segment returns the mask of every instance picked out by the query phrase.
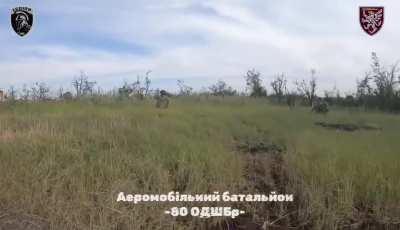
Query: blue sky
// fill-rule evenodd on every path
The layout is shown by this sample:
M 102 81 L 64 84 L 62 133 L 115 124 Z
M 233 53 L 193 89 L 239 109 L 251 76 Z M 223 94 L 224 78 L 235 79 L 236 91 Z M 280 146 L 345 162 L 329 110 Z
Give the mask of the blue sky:
M 55 88 L 62 86 L 68 89 L 72 79 L 83 69 L 92 80 L 97 81 L 104 88 L 118 87 L 124 81 L 134 81 L 137 75 L 144 75 L 147 70 L 152 70 L 153 87 L 175 89 L 177 79 L 182 79 L 198 90 L 219 80 L 223 80 L 237 89 L 245 89 L 244 76 L 248 69 L 255 68 L 262 73 L 265 86 L 278 73 L 286 73 L 289 82 L 308 77 L 311 68 L 316 68 L 320 91 L 331 88 L 335 85 L 344 92 L 354 90 L 356 79 L 362 77 L 369 67 L 370 53 L 374 50 L 387 65 L 392 64 L 400 59 L 400 54 L 396 51 L 400 50 L 400 3 L 396 0 L 365 1 L 353 0 L 324 1 L 312 0 L 308 1 L 232 0 L 166 0 L 162 1 L 150 0 L 95 1 L 61 0 L 21 1 L 1 0 L 0 8 L 0 88 L 7 88 L 11 85 L 20 86 L 43 80 Z M 361 30 L 358 20 L 358 9 L 359 5 L 382 5 L 386 7 L 384 28 L 376 35 L 371 37 Z M 21 38 L 13 32 L 10 23 L 10 8 L 26 5 L 34 9 L 34 25 L 31 32 L 25 37 Z

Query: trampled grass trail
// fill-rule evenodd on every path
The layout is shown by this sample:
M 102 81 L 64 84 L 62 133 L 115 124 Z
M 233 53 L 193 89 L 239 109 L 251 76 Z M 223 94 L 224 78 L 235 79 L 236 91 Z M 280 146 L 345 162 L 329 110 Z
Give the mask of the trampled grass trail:
M 314 229 L 335 229 L 349 225 L 355 225 L 361 220 L 374 221 L 379 220 L 380 224 L 400 222 L 400 210 L 400 141 L 399 137 L 400 117 L 383 113 L 335 110 L 326 115 L 311 114 L 308 108 L 297 108 L 291 111 L 287 107 L 271 105 L 265 100 L 241 98 L 175 98 L 168 109 L 155 109 L 153 102 L 114 102 L 110 101 L 54 102 L 32 104 L 0 105 L 0 213 L 14 213 L 45 222 L 49 229 L 205 229 L 210 226 L 216 226 L 221 220 L 217 218 L 212 220 L 190 219 L 179 221 L 162 213 L 173 204 L 163 203 L 139 204 L 123 204 L 115 202 L 120 191 L 135 194 L 157 194 L 178 191 L 185 193 L 211 193 L 215 191 L 228 191 L 240 193 L 246 182 L 246 165 L 236 148 L 237 142 L 243 140 L 269 141 L 286 147 L 284 158 L 289 177 L 287 192 L 293 192 L 296 199 L 302 200 L 297 213 L 298 218 L 311 223 Z M 377 125 L 381 130 L 364 130 L 349 132 L 327 129 L 313 124 L 319 121 Z

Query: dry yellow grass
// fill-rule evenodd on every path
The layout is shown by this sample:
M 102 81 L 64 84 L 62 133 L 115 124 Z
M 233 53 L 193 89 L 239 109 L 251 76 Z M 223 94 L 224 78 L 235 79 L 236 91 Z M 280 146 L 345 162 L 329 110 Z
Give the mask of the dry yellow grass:
M 137 205 L 116 203 L 118 192 L 158 194 L 176 190 L 188 193 L 204 193 L 216 191 L 240 192 L 246 184 L 246 164 L 236 152 L 237 141 L 250 139 L 271 142 L 286 146 L 285 162 L 289 180 L 287 190 L 296 194 L 296 199 L 301 200 L 297 214 L 299 219 L 312 223 L 315 229 L 332 229 L 339 228 L 363 218 L 365 210 L 370 211 L 372 219 L 387 223 L 399 222 L 400 210 L 400 184 L 398 177 L 400 170 L 398 131 L 400 127 L 400 118 L 392 115 L 343 111 L 335 111 L 326 116 L 312 115 L 308 110 L 301 108 L 291 111 L 285 107 L 273 106 L 262 100 L 251 100 L 244 98 L 213 98 L 207 99 L 199 97 L 173 100 L 168 110 L 155 109 L 153 103 L 116 102 L 104 100 L 63 103 L 21 104 L 0 108 L 0 210 L 13 210 L 21 215 L 37 217 L 46 221 L 50 229 L 201 229 L 219 220 L 189 219 L 185 221 L 178 221 L 162 213 L 173 204 L 141 204 Z M 380 131 L 362 131 L 351 133 L 338 132 L 315 126 L 316 121 L 371 123 L 384 128 Z

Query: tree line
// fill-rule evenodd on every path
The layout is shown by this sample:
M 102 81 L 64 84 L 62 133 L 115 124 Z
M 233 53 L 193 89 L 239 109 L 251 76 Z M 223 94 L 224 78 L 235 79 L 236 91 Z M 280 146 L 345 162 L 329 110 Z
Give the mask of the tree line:
M 398 62 L 388 67 L 382 65 L 376 53 L 372 53 L 370 69 L 361 80 L 357 80 L 355 93 L 342 96 L 336 88 L 332 90 L 326 90 L 323 95 L 317 95 L 318 83 L 317 85 L 316 69 L 311 69 L 309 79 L 295 80 L 290 89 L 288 80 L 284 73 L 276 74 L 269 84 L 272 93 L 268 94 L 267 88 L 263 83 L 261 73 L 254 69 L 250 70 L 245 74 L 246 92 L 240 92 L 230 86 L 225 82 L 221 80 L 210 86 L 201 92 L 194 92 L 193 88 L 188 85 L 182 80 L 177 81 L 178 91 L 175 96 L 189 96 L 195 94 L 203 94 L 222 97 L 231 96 L 245 96 L 263 98 L 267 98 L 276 103 L 292 106 L 299 104 L 306 106 L 310 106 L 319 101 L 323 101 L 332 106 L 361 107 L 367 109 L 378 109 L 392 112 L 396 112 L 400 111 L 400 78 Z M 125 82 L 122 86 L 115 90 L 106 92 L 97 86 L 97 81 L 91 81 L 85 72 L 81 71 L 79 75 L 75 77 L 71 83 L 73 90 L 64 92 L 63 88 L 59 89 L 56 97 L 50 95 L 50 88 L 43 82 L 37 82 L 28 87 L 25 83 L 20 91 L 11 85 L 7 93 L 8 101 L 14 101 L 18 100 L 27 101 L 41 101 L 61 99 L 64 100 L 70 100 L 93 96 L 106 95 L 116 96 L 121 99 L 128 98 L 135 98 L 139 100 L 143 100 L 149 97 L 156 97 L 160 95 L 160 89 L 151 89 L 151 81 L 150 77 L 151 71 L 146 72 L 144 77 L 140 76 L 132 83 Z
M 280 104 L 285 103 L 292 104 L 294 99 L 303 105 L 311 106 L 317 101 L 323 101 L 332 106 L 361 107 L 365 109 L 377 109 L 392 112 L 400 112 L 400 70 L 397 63 L 387 67 L 382 65 L 376 53 L 371 53 L 371 64 L 370 69 L 361 80 L 357 80 L 356 85 L 356 91 L 352 94 L 348 94 L 343 97 L 335 87 L 333 90 L 325 90 L 323 96 L 317 96 L 317 84 L 316 71 L 312 68 L 310 79 L 297 81 L 294 82 L 294 88 L 289 89 L 288 85 L 288 81 L 284 74 L 277 74 L 270 83 L 272 93 L 267 96 L 267 91 L 262 84 L 260 73 L 254 70 L 248 71 L 246 78 L 247 86 L 250 92 L 248 96 L 257 97 L 269 97 L 271 100 Z

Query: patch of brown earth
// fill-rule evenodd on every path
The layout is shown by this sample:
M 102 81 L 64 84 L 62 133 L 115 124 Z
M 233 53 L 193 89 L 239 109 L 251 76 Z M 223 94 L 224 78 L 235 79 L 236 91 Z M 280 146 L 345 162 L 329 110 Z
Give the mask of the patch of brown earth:
M 359 130 L 380 130 L 382 129 L 373 125 L 358 124 L 344 123 L 335 123 L 317 122 L 313 123 L 318 126 L 330 129 L 333 129 L 341 131 L 353 132 Z
M 13 131 L 7 130 L 3 130 L 5 131 L 0 131 L 0 142 L 7 143 L 13 142 L 16 138 L 16 133 Z
M 238 150 L 246 163 L 246 172 L 245 176 L 247 180 L 247 186 L 244 190 L 244 193 L 253 194 L 263 194 L 268 195 L 275 190 L 277 194 L 289 194 L 291 193 L 287 187 L 289 181 L 283 157 L 284 152 L 286 151 L 285 147 L 273 143 L 261 141 L 252 141 L 246 140 L 238 145 Z M 297 214 L 299 207 L 294 193 L 294 202 L 286 202 L 282 203 L 276 202 L 263 202 L 247 204 L 242 208 L 247 211 L 247 215 L 238 217 L 227 224 L 227 226 L 223 229 L 236 230 L 246 229 L 251 230 L 267 230 L 290 229 L 309 229 L 309 223 L 299 222 Z

